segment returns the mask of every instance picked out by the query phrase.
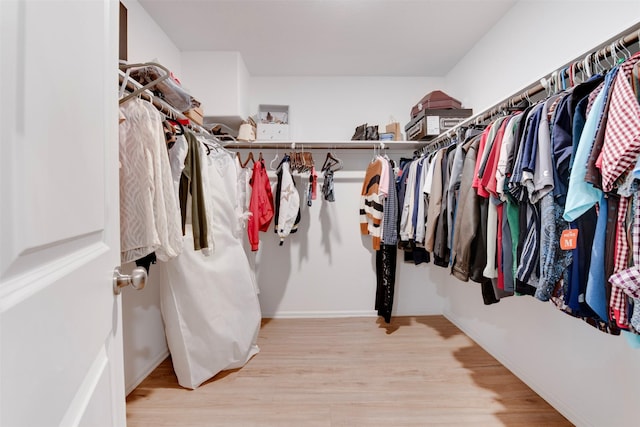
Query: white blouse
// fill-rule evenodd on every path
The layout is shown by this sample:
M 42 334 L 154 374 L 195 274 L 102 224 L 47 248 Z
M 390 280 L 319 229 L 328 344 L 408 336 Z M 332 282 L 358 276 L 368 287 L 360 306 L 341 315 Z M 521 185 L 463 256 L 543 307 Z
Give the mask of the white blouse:
M 121 259 L 123 263 L 134 261 L 154 252 L 159 260 L 165 261 L 180 254 L 183 246 L 181 220 L 177 195 L 173 183 L 162 125 L 162 116 L 150 103 L 139 99 L 132 99 L 121 106 L 120 110 L 125 119 L 119 126 L 120 164 L 120 217 L 121 239 Z

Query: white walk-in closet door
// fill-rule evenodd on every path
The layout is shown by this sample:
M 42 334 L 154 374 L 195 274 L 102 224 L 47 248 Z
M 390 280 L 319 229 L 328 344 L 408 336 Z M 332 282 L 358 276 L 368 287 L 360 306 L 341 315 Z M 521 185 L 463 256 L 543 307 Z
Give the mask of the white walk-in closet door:
M 1 125 L 0 172 L 0 426 L 124 426 L 125 420 L 120 301 L 112 289 L 113 269 L 119 264 L 117 52 L 118 32 L 118 2 L 107 0 L 1 0 L 0 5 L 0 121 Z

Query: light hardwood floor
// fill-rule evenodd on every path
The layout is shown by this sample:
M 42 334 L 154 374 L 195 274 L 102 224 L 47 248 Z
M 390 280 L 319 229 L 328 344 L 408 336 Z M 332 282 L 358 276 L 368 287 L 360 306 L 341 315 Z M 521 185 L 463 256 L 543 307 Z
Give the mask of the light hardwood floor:
M 388 326 L 381 319 L 367 318 L 323 319 L 264 319 L 259 339 L 260 352 L 242 369 L 223 372 L 194 391 L 180 388 L 168 358 L 127 398 L 128 427 L 147 426 L 382 426 L 388 427 L 441 425 L 456 426 L 571 426 L 569 422 L 510 372 L 442 316 L 417 317 L 395 317 Z

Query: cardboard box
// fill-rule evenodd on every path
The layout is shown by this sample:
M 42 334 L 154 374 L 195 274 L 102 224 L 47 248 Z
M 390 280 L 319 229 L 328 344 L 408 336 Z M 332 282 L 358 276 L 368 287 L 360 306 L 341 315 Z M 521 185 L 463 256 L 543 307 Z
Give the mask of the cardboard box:
M 261 141 L 285 141 L 290 139 L 289 120 L 289 105 L 259 105 L 258 119 L 256 140 Z
M 437 136 L 468 118 L 473 114 L 471 109 L 444 109 L 440 110 L 424 110 L 420 113 L 405 126 L 405 131 L 407 136 L 407 140 L 428 140 Z
M 184 113 L 185 115 L 196 123 L 202 126 L 203 124 L 204 118 L 203 111 L 201 107 L 196 107 L 198 108 L 192 108 L 188 110 Z

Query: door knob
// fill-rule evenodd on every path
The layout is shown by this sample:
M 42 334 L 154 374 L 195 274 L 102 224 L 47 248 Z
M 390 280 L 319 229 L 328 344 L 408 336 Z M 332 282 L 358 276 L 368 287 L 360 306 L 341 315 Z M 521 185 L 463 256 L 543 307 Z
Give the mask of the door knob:
M 121 289 L 126 286 L 131 285 L 134 289 L 139 290 L 145 287 L 147 277 L 147 273 L 146 269 L 142 267 L 138 267 L 134 268 L 131 275 L 121 274 L 120 266 L 114 269 L 113 282 L 113 286 L 114 292 L 117 296 L 121 293 Z

